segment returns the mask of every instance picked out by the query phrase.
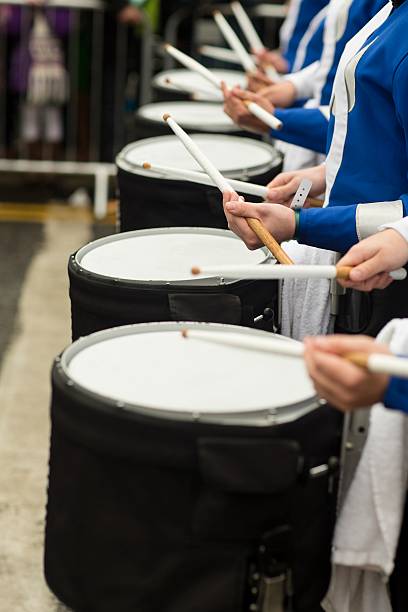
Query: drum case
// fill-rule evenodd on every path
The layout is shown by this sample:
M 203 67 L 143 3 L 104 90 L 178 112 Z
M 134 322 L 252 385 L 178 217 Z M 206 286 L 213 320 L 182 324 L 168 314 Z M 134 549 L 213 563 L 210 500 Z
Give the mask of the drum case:
M 58 359 L 52 373 L 53 392 L 51 410 L 52 425 L 45 556 L 45 575 L 50 588 L 65 603 L 78 612 L 245 612 L 249 609 L 248 583 L 266 567 L 290 570 L 294 594 L 291 603 L 293 612 L 318 612 L 328 584 L 330 567 L 330 550 L 336 498 L 328 472 L 315 479 L 309 478 L 309 470 L 339 456 L 341 436 L 341 415 L 323 405 L 293 423 L 257 427 L 204 423 L 192 418 L 186 421 L 159 418 L 128 410 L 124 405 L 99 398 L 77 387 L 67 378 Z
M 239 281 L 216 285 L 152 283 L 140 281 L 127 281 L 97 275 L 83 270 L 72 254 L 69 261 L 68 269 L 70 281 L 70 291 L 73 341 L 85 335 L 108 328 L 135 323 L 170 321 L 192 321 L 222 323 L 255 327 L 254 319 L 268 313 L 268 319 L 263 319 L 257 326 L 271 331 L 276 323 L 278 287 L 278 281 Z

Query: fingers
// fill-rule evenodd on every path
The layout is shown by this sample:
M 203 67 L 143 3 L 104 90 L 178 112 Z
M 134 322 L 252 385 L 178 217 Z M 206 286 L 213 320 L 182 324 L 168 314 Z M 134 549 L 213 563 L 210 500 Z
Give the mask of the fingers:
M 275 185 L 272 185 L 273 181 L 268 188 L 267 197 L 267 201 L 279 203 L 282 203 L 293 198 L 299 186 L 301 180 L 300 177 L 294 176 L 293 178 L 287 177 L 288 181 L 286 184 L 281 184 L 280 186 L 275 183 Z
M 226 202 L 225 207 L 226 211 L 232 215 L 240 217 L 249 218 L 260 218 L 260 214 L 259 205 L 255 204 L 248 203 L 243 201 L 232 200 Z

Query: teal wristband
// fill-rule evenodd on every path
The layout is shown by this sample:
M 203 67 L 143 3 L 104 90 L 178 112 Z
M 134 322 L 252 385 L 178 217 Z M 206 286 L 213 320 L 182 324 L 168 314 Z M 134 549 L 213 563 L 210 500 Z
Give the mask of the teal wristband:
M 294 211 L 295 217 L 295 229 L 293 238 L 296 240 L 298 239 L 300 228 L 300 210 L 296 210 Z

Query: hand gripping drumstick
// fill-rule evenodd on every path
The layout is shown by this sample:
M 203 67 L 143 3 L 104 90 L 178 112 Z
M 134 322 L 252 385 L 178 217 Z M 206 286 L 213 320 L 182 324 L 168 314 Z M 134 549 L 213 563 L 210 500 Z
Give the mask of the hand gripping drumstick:
M 180 126 L 172 119 L 170 115 L 166 114 L 163 118 L 175 134 L 180 140 L 186 149 L 213 181 L 222 193 L 234 191 L 231 186 L 218 170 Z M 261 221 L 257 219 L 247 218 L 246 220 L 249 226 L 261 241 L 281 264 L 293 264 L 293 262 L 266 228 Z
M 258 337 L 237 333 L 210 332 L 208 331 L 186 329 L 182 331 L 182 337 L 200 340 L 206 342 L 225 346 L 300 358 L 303 358 L 304 352 L 304 345 L 301 343 L 294 344 L 280 340 Z M 408 378 L 408 358 L 404 358 L 387 355 L 380 353 L 349 353 L 342 356 L 346 360 L 362 368 L 364 368 L 374 373 L 380 373 L 403 378 Z
M 265 279 L 263 280 L 298 278 L 307 279 L 311 278 L 326 279 L 339 279 L 348 280 L 352 267 L 348 266 L 322 265 L 293 265 L 289 267 L 285 266 L 263 265 L 230 265 L 226 266 L 193 266 L 190 272 L 194 275 L 200 275 L 222 277 L 233 279 Z M 389 273 L 390 277 L 394 280 L 404 280 L 408 274 L 404 268 L 400 268 Z
M 170 55 L 186 68 L 199 74 L 213 85 L 217 90 L 221 91 L 221 84 L 212 72 L 195 60 L 171 45 L 167 44 L 164 47 L 167 52 Z M 281 121 L 254 102 L 250 102 L 248 108 L 249 111 L 263 121 L 267 125 L 273 129 L 277 130 L 281 129 L 283 125 Z M 222 94 L 220 94 L 220 101 L 223 100 Z

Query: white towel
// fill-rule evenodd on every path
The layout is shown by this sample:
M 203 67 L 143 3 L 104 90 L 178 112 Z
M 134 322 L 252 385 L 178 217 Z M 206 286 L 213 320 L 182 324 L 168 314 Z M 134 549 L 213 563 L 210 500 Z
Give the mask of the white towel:
M 407 485 L 408 465 L 408 420 L 402 412 L 385 409 L 381 403 L 372 407 L 368 437 L 362 456 L 338 519 L 335 532 L 332 560 L 333 570 L 329 591 L 322 605 L 327 612 L 392 612 L 387 589 L 387 581 L 394 568 L 394 561 L 402 522 Z M 378 337 L 378 341 L 389 344 L 393 353 L 408 355 L 408 320 L 394 320 L 385 327 Z
M 300 341 L 306 336 L 325 334 L 331 331 L 330 300 L 330 287 L 331 281 L 324 279 L 290 279 L 282 282 L 281 303 L 281 334 Z M 285 244 L 284 247 L 295 263 L 300 264 L 331 265 L 336 263 L 337 254 L 334 252 L 298 244 L 295 240 Z

